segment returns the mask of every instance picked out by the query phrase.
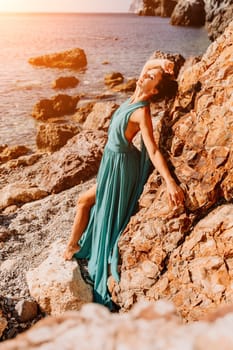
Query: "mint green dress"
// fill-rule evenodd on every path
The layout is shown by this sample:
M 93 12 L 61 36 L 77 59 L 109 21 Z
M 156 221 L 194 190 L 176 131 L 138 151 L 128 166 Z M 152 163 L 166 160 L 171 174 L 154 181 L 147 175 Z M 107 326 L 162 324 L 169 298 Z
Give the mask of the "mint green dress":
M 110 271 L 116 281 L 119 282 L 118 265 L 118 241 L 121 234 L 135 211 L 140 194 L 142 193 L 143 187 L 148 177 L 151 164 L 143 143 L 141 140 L 141 152 L 131 143 L 129 143 L 125 137 L 125 132 L 130 115 L 137 109 L 147 104 L 146 100 L 130 104 L 129 99 L 117 109 L 112 118 L 109 129 L 107 142 L 104 151 L 97 177 L 97 188 L 95 205 L 91 208 L 89 223 L 79 243 L 81 248 L 75 255 L 76 259 L 83 258 L 88 259 L 88 270 L 90 277 L 93 282 L 94 296 L 94 301 L 106 305 L 111 309 L 112 305 L 111 298 L 107 286 L 107 282 L 109 270 L 108 266 L 110 265 Z

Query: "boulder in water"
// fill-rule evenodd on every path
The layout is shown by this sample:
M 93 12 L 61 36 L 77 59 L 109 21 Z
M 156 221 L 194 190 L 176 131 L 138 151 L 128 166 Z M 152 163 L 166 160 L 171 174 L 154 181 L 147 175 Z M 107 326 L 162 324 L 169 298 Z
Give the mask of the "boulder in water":
M 51 68 L 57 68 L 80 69 L 86 67 L 87 63 L 87 60 L 86 55 L 83 49 L 79 48 L 74 48 L 76 49 L 69 50 L 62 52 L 50 54 L 45 55 L 32 58 L 29 59 L 29 63 L 36 66 L 43 66 Z

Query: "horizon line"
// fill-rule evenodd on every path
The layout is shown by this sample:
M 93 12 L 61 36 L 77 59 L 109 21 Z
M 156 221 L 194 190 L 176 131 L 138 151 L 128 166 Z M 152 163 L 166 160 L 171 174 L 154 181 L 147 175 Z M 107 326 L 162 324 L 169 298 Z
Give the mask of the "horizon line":
M 1 11 L 0 9 L 0 15 L 3 14 L 126 14 L 130 13 L 131 14 L 135 14 L 135 13 L 128 10 L 129 11 L 111 11 L 113 12 L 105 11 L 98 11 L 94 12 L 90 11 L 71 11 L 73 12 L 65 11 L 64 12 L 62 11 L 57 12 L 51 11 Z

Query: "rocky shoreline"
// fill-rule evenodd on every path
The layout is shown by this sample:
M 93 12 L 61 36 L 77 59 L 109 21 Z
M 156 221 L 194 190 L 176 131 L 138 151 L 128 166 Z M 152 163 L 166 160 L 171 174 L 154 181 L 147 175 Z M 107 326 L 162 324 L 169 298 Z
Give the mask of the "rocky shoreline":
M 165 299 L 173 303 L 171 315 L 175 311 L 184 322 L 199 321 L 222 305 L 231 305 L 233 301 L 232 284 L 232 246 L 233 238 L 232 215 L 232 192 L 233 176 L 232 170 L 233 80 L 232 59 L 233 21 L 222 35 L 213 43 L 202 57 L 185 61 L 181 56 L 155 52 L 155 57 L 168 57 L 174 61 L 177 73 L 178 91 L 174 96 L 174 86 L 170 86 L 170 97 L 165 99 L 162 94 L 151 106 L 155 138 L 166 156 L 171 170 L 185 191 L 185 208 L 177 208 L 171 211 L 167 201 L 165 185 L 155 169 L 151 175 L 139 201 L 139 211 L 131 219 L 119 242 L 121 261 L 121 280 L 118 285 L 109 277 L 108 286 L 114 302 L 121 307 L 120 313 L 128 311 L 136 304 L 146 300 L 151 302 Z M 79 267 L 75 261 L 65 263 L 61 257 L 73 220 L 78 194 L 93 185 L 107 136 L 109 122 L 117 106 L 114 102 L 102 100 L 79 106 L 82 97 L 74 98 L 59 96 L 39 103 L 33 109 L 33 116 L 41 118 L 38 134 L 37 153 L 22 147 L 2 145 L 0 149 L 0 245 L 1 249 L 0 290 L 0 327 L 1 341 L 13 337 L 45 316 L 53 315 L 37 325 L 38 332 L 46 323 L 50 332 L 50 324 L 54 327 L 60 322 L 65 324 L 74 317 L 63 312 L 82 309 L 75 317 L 77 325 L 80 314 L 90 319 L 84 322 L 95 323 L 94 317 L 88 315 L 96 312 L 97 316 L 108 312 L 95 305 L 81 306 L 92 301 L 91 287 L 83 281 Z M 129 89 L 122 85 L 122 76 L 118 73 L 105 77 L 110 90 L 117 86 L 125 98 L 136 82 L 129 82 Z M 133 324 L 145 316 L 127 313 L 123 315 L 104 316 L 104 320 L 130 319 Z M 17 343 L 4 342 L 3 347 L 22 349 Z M 31 349 L 25 334 L 19 340 L 27 343 L 23 349 Z M 197 327 L 201 331 L 210 327 L 199 322 Z M 170 316 L 161 321 L 165 330 Z M 146 319 L 156 319 L 155 312 L 152 316 L 146 313 Z M 179 321 L 175 321 L 172 327 L 177 330 Z M 51 339 L 51 350 L 56 340 Z
M 133 0 L 130 6 L 130 11 L 142 16 L 154 16 L 169 17 L 171 18 L 170 22 L 172 25 L 189 26 L 205 26 L 210 40 L 212 41 L 216 40 L 218 36 L 222 34 L 231 21 L 233 13 L 233 1 L 231 0 L 222 1 L 216 0 L 145 0 Z

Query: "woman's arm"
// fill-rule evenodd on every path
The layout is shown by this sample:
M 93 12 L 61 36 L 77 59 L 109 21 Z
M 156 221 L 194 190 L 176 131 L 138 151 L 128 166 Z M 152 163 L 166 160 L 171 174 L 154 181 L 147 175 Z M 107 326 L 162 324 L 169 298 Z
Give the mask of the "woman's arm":
M 144 143 L 148 152 L 150 158 L 154 166 L 159 172 L 164 179 L 166 183 L 170 202 L 173 206 L 177 206 L 183 203 L 184 199 L 184 195 L 182 190 L 176 183 L 172 176 L 169 170 L 166 162 L 163 156 L 158 148 L 153 135 L 153 128 L 150 113 L 148 108 L 143 108 L 141 113 L 139 125 L 141 130 Z
M 140 74 L 140 77 L 144 75 L 148 70 L 155 68 L 159 66 L 160 67 L 164 70 L 165 73 L 172 74 L 174 73 L 174 63 L 171 61 L 167 59 L 149 59 L 145 64 Z

